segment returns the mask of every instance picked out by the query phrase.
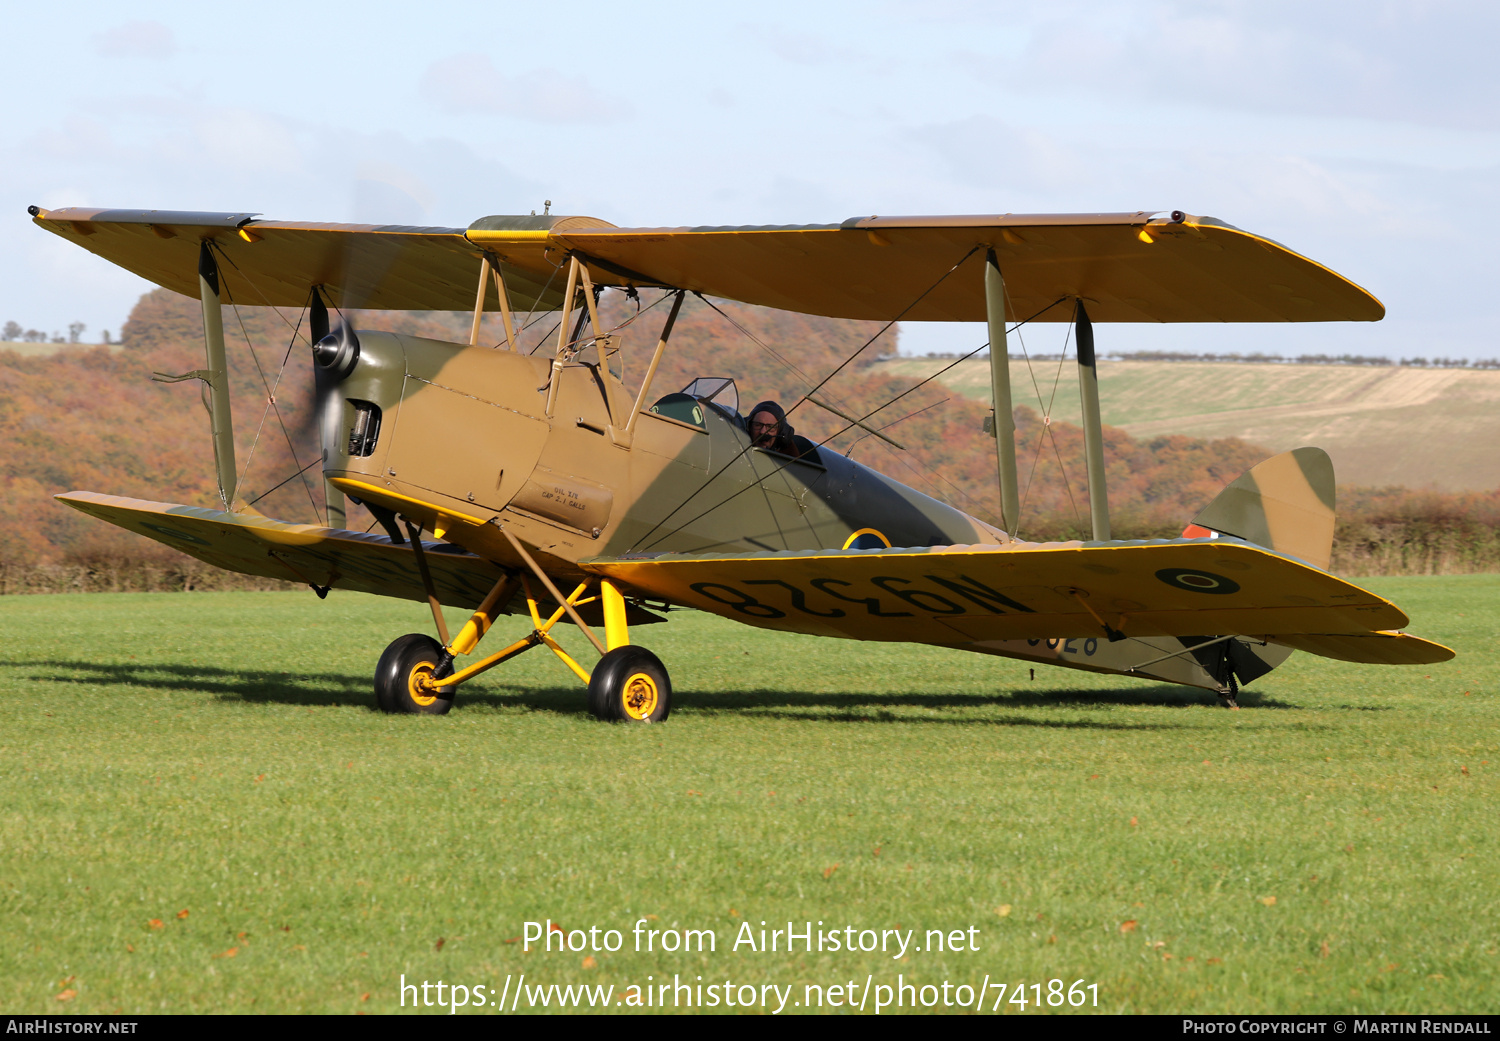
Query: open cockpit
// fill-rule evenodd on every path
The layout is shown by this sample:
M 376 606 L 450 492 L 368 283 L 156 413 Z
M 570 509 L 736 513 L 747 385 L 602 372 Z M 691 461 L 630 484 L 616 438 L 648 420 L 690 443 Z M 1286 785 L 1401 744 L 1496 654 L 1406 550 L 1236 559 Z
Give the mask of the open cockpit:
M 809 440 L 794 433 L 779 406 L 772 402 L 760 402 L 752 411 L 768 406 L 772 407 L 771 419 L 785 428 L 785 436 L 760 436 L 763 432 L 754 425 L 759 414 L 745 415 L 740 412 L 738 387 L 732 377 L 709 376 L 696 378 L 680 391 L 664 396 L 649 408 L 649 412 L 707 430 L 707 415 L 716 415 L 744 434 L 748 442 L 746 450 L 784 457 L 821 468 L 826 467 L 818 447 Z

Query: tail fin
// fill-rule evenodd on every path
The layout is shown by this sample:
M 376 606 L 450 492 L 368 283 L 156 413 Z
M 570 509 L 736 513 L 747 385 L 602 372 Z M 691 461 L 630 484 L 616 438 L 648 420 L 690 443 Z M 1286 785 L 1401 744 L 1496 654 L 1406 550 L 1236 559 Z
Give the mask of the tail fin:
M 1184 535 L 1207 534 L 1194 528 L 1231 535 L 1299 558 L 1325 571 L 1329 568 L 1335 523 L 1335 491 L 1333 466 L 1327 453 L 1316 447 L 1303 447 L 1267 459 L 1237 478 L 1194 518 Z

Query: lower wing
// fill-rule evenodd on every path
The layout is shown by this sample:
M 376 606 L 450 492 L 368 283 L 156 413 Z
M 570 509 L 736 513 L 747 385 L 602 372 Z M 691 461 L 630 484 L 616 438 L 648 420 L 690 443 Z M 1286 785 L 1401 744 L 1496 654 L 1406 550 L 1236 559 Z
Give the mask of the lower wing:
M 425 602 L 425 588 L 412 546 L 394 543 L 388 537 L 274 520 L 254 513 L 235 513 L 86 492 L 72 492 L 55 498 L 82 512 L 161 543 L 223 569 L 239 573 Z M 451 545 L 424 541 L 425 556 L 436 594 L 444 605 L 474 609 L 505 572 L 492 562 Z M 631 604 L 627 607 L 629 624 L 647 624 L 663 618 Z M 592 624 L 602 624 L 602 610 L 595 601 L 580 608 L 581 615 Z M 524 600 L 517 600 L 502 609 L 525 611 Z
M 582 566 L 642 594 L 697 608 L 758 627 L 828 636 L 960 646 L 1019 640 L 1185 637 L 1200 634 L 1247 636 L 1346 660 L 1382 663 L 1439 661 L 1454 656 L 1447 647 L 1395 632 L 1409 619 L 1391 602 L 1288 556 L 1233 538 L 1110 543 L 1011 544 L 1004 546 L 760 553 L 722 556 L 630 555 L 589 560 Z
M 397 545 L 387 537 L 273 520 L 253 513 L 234 513 L 85 492 L 74 492 L 56 497 L 75 509 L 183 552 L 224 570 L 324 587 L 333 587 L 415 600 L 426 600 L 425 588 L 410 545 Z M 502 572 L 484 559 L 465 553 L 450 553 L 448 545 L 424 543 L 436 592 L 443 603 L 465 607 L 477 606 Z

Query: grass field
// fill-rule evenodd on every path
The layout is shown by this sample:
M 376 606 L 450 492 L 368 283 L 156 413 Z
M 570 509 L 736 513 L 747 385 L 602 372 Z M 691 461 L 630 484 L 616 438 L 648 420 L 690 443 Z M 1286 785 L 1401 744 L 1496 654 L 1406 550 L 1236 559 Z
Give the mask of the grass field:
M 1411 612 L 1414 630 L 1460 649 L 1452 664 L 1404 669 L 1352 666 L 1298 654 L 1224 712 L 1206 692 L 1050 670 L 960 653 L 765 634 L 692 613 L 634 634 L 672 667 L 679 701 L 665 726 L 606 726 L 586 717 L 577 684 L 541 650 L 476 681 L 449 717 L 387 717 L 373 712 L 368 677 L 384 643 L 423 624 L 418 606 L 335 592 L 323 603 L 303 592 L 0 597 L 0 802 L 0 1006 L 8 1012 L 398 1012 L 400 977 L 498 988 L 523 971 L 529 984 L 627 984 L 667 980 L 792 985 L 787 1013 L 812 984 L 968 983 L 1096 982 L 1100 1012 L 1500 1012 L 1500 812 L 1500 673 L 1491 654 L 1500 620 L 1500 576 L 1368 580 Z M 969 930 L 979 952 L 788 953 L 730 949 L 741 925 L 791 921 L 864 929 Z M 627 941 L 620 953 L 522 953 L 523 921 L 550 918 L 567 928 L 621 929 Z M 715 929 L 716 953 L 632 953 L 630 928 L 645 916 L 648 929 Z
M 1402 485 L 1413 489 L 1488 490 L 1500 485 L 1500 456 L 1489 450 L 1500 432 L 1500 371 L 1390 367 L 1102 360 L 1099 365 L 1102 420 L 1140 438 L 1177 434 L 1203 438 L 1239 437 L 1277 452 L 1312 444 L 1330 452 L 1340 483 L 1368 486 Z M 1014 343 L 1011 370 L 1014 402 L 1044 412 L 1050 403 L 1057 419 L 1078 424 L 1080 413 L 1076 361 L 1037 361 L 1028 368 Z M 941 381 L 960 395 L 990 402 L 989 360 L 975 359 L 957 364 Z M 952 363 L 946 360 L 910 356 L 880 363 L 876 371 L 911 379 L 925 377 Z

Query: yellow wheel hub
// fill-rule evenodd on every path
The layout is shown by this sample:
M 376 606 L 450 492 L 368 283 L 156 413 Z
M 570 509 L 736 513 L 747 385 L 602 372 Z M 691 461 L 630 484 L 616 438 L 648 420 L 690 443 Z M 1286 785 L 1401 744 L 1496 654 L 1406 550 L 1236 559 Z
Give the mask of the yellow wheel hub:
M 408 694 L 418 706 L 427 707 L 437 701 L 437 684 L 433 681 L 432 674 L 436 664 L 431 662 L 420 662 L 413 666 L 408 675 Z
M 645 673 L 634 673 L 625 680 L 622 698 L 623 709 L 628 717 L 635 720 L 644 720 L 650 717 L 658 707 L 660 697 L 658 689 L 653 679 Z

